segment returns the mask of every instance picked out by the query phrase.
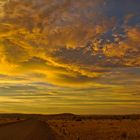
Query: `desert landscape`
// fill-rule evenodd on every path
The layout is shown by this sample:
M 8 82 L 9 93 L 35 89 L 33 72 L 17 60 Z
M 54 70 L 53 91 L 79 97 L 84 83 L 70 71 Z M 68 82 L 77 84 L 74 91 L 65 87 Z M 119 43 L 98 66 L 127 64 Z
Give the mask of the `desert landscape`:
M 27 114 L 29 115 L 23 114 L 1 114 L 0 117 L 0 140 L 140 140 L 140 115 L 81 115 L 67 114 L 47 115 L 43 115 Z
M 0 0 L 0 140 L 140 140 L 140 0 Z

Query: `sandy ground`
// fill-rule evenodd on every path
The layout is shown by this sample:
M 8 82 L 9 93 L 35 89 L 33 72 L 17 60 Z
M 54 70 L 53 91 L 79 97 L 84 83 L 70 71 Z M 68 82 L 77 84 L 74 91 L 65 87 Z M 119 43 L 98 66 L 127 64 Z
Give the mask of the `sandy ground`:
M 52 120 L 48 121 L 48 124 L 60 135 L 64 137 L 64 140 L 140 140 L 140 120 L 133 120 L 129 119 L 119 120 L 108 120 L 110 119 L 104 120 L 95 120 L 89 119 L 91 120 L 77 120 L 79 121 L 71 120 Z
M 1 114 L 0 117 L 0 140 L 140 140 L 140 115 L 119 115 L 115 116 L 107 115 L 104 116 L 100 115 L 82 115 L 64 114 L 50 115 L 20 114 Z
M 33 119 L 32 120 L 30 119 L 31 120 L 20 121 L 22 122 L 11 123 L 3 125 L 0 126 L 0 140 L 59 140 L 63 138 L 59 138 L 59 136 L 50 128 L 48 124 L 42 121 L 37 120 Z

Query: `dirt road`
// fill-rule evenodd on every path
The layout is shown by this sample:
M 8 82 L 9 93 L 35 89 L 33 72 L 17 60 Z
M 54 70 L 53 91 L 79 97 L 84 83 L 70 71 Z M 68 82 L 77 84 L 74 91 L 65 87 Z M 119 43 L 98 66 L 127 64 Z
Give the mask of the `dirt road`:
M 51 129 L 47 123 L 37 120 L 33 119 L 32 119 L 24 121 L 23 121 L 10 124 L 8 124 L 0 126 L 0 140 L 58 140 L 60 139 L 55 132 Z

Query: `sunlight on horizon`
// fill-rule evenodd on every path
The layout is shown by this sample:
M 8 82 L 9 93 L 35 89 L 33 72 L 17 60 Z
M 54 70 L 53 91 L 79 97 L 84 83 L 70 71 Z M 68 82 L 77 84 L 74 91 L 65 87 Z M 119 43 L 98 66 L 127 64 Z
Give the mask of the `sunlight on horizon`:
M 87 114 L 140 114 L 140 108 L 140 37 L 140 1 L 134 0 L 85 0 L 87 1 L 81 0 L 76 1 L 72 0 L 9 0 L 0 0 L 0 113 L 40 113 L 47 114 L 64 113 Z

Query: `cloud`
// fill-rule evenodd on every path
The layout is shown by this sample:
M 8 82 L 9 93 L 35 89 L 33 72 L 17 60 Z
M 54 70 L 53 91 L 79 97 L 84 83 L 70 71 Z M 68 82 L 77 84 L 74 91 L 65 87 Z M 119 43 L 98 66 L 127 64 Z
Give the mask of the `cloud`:
M 138 37 L 140 33 L 140 28 L 138 27 L 127 27 L 129 28 L 125 28 L 126 32 L 124 40 L 120 41 L 119 42 L 115 44 L 115 43 L 106 44 L 105 49 L 104 47 L 104 52 L 107 57 L 111 58 L 115 57 L 116 58 L 120 61 L 121 65 L 126 66 L 131 66 L 136 67 L 134 66 L 139 66 L 140 64 L 138 60 L 139 60 L 140 48 L 140 44 L 139 46 L 140 40 L 139 41 Z
M 84 84 L 84 86 L 101 86 L 100 83 L 96 83 L 96 79 L 97 79 L 109 73 L 113 67 L 136 67 L 140 66 L 140 61 L 139 57 L 140 49 L 140 42 L 138 37 L 140 33 L 140 27 L 136 21 L 135 25 L 130 24 L 132 17 L 136 19 L 138 18 L 135 11 L 131 11 L 134 16 L 130 16 L 130 11 L 126 11 L 121 16 L 108 5 L 112 4 L 102 0 L 89 0 L 85 2 L 84 0 L 77 1 L 71 0 L 70 1 L 64 0 L 57 1 L 57 0 L 15 0 L 11 0 L 1 5 L 2 15 L 0 18 L 0 74 L 19 77 L 21 76 L 26 77 L 31 81 L 45 81 L 52 84 L 62 86 L 80 86 Z M 107 7 L 111 10 L 114 15 L 108 15 Z M 120 19 L 123 18 L 124 22 L 120 23 L 118 19 Z M 129 6 L 134 2 L 130 0 Z M 117 5 L 121 4 L 118 1 Z

